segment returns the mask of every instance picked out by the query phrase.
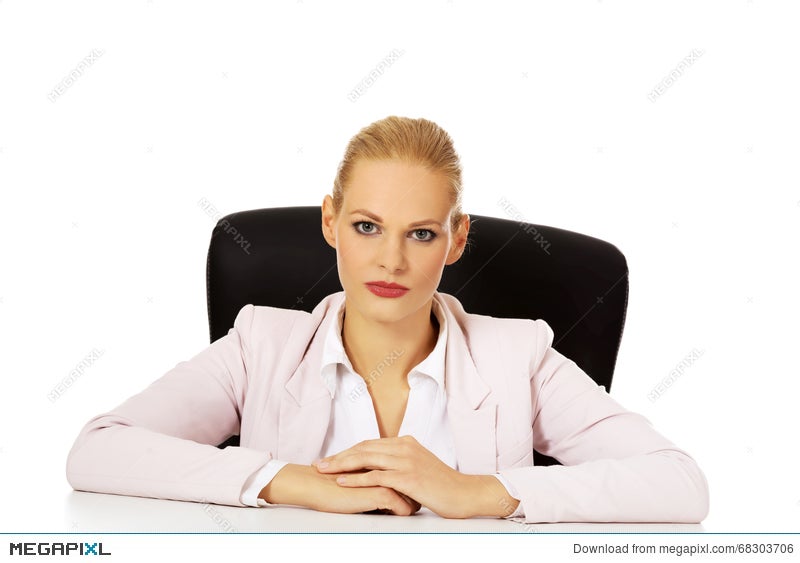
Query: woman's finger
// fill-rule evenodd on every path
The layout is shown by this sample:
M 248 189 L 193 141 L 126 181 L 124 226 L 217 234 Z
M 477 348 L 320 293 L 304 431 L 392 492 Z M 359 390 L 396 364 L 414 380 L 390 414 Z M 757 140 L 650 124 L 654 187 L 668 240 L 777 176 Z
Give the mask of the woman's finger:
M 320 460 L 314 464 L 318 471 L 325 473 L 337 473 L 379 469 L 383 470 L 398 469 L 402 467 L 402 459 L 390 454 L 374 452 L 352 450 L 348 450 L 334 456 Z

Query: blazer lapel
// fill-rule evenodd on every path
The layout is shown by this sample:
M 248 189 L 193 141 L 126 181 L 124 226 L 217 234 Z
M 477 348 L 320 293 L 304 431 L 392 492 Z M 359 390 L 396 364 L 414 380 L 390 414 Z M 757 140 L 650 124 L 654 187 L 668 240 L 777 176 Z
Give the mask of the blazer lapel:
M 490 388 L 480 376 L 474 363 L 462 329 L 461 314 L 463 310 L 454 298 L 448 299 L 448 294 L 436 294 L 443 307 L 448 323 L 448 337 L 445 358 L 445 387 L 447 395 L 447 412 L 454 443 L 458 467 L 458 471 L 468 474 L 494 474 L 497 469 L 496 426 L 496 405 L 484 403 L 484 399 L 490 394 Z
M 340 292 L 326 298 L 313 310 L 311 318 L 312 326 L 317 327 L 305 355 L 285 385 L 280 404 L 278 442 L 276 458 L 294 463 L 308 464 L 319 457 L 329 427 L 332 404 L 332 399 L 328 390 L 322 380 L 320 372 L 324 337 L 331 322 L 335 322 L 336 314 L 326 314 L 340 302 L 345 296 Z
M 318 458 L 329 426 L 332 400 L 328 390 L 322 382 L 319 371 L 319 357 L 307 355 L 287 384 L 280 404 L 278 446 L 276 455 L 278 459 L 304 464 L 308 464 Z

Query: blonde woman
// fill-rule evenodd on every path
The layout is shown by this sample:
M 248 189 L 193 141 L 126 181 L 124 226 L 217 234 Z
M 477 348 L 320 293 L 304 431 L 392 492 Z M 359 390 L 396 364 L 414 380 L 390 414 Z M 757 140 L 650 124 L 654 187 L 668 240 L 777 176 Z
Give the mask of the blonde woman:
M 326 297 L 311 313 L 251 305 L 243 306 L 228 334 L 188 361 L 183 361 L 139 394 L 85 425 L 68 456 L 67 477 L 74 489 L 120 494 L 245 506 L 297 505 L 328 512 L 355 513 L 375 510 L 410 516 L 423 506 L 446 518 L 493 516 L 528 522 L 587 521 L 648 522 L 700 522 L 708 512 L 708 483 L 692 457 L 654 430 L 644 417 L 624 409 L 574 363 L 552 348 L 553 332 L 543 320 L 503 319 L 466 313 L 456 297 L 436 291 L 445 266 L 457 262 L 467 243 L 470 221 L 461 208 L 461 166 L 449 135 L 432 121 L 391 116 L 363 128 L 349 143 L 332 188 L 322 203 L 322 234 L 336 252 L 342 291 Z M 533 466 L 533 448 L 560 461 L 564 466 Z M 241 446 L 221 449 L 214 446 L 239 433 Z

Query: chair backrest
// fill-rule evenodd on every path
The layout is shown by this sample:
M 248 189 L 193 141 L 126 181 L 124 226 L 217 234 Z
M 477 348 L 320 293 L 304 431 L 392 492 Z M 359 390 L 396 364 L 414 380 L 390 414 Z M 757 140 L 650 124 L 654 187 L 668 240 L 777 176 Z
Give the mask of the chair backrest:
M 498 317 L 544 319 L 554 330 L 553 347 L 572 360 L 600 385 L 609 391 L 624 326 L 628 292 L 628 270 L 624 255 L 612 244 L 589 236 L 552 227 L 480 215 L 471 215 L 470 244 L 458 262 L 445 268 L 438 290 L 459 299 L 467 312 Z M 262 305 L 310 311 L 326 296 L 342 289 L 338 276 L 335 250 L 322 238 L 320 206 L 251 209 L 220 218 L 212 233 L 207 262 L 207 293 L 210 336 L 212 342 L 228 333 L 240 309 L 247 304 Z M 553 463 L 551 459 L 540 456 L 536 464 Z

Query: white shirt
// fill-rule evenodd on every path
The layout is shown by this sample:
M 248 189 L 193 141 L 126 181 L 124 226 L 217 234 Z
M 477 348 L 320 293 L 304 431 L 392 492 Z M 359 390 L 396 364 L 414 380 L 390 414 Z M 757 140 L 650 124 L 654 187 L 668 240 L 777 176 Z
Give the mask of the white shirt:
M 332 323 L 325 337 L 320 375 L 332 398 L 331 418 L 319 458 L 331 456 L 355 445 L 361 441 L 380 438 L 376 415 L 368 388 L 371 383 L 380 377 L 383 371 L 405 353 L 402 349 L 393 350 L 368 374 L 363 377 L 356 373 L 344 349 L 341 335 L 345 308 L 343 300 L 337 312 L 337 323 Z M 406 408 L 398 436 L 410 435 L 443 462 L 454 469 L 458 469 L 447 413 L 444 375 L 447 332 L 446 318 L 435 298 L 432 302 L 432 311 L 439 323 L 439 335 L 434 348 L 428 356 L 408 372 L 409 394 Z M 273 459 L 252 475 L 245 484 L 241 497 L 242 503 L 251 506 L 268 506 L 268 502 L 258 498 L 258 494 L 288 462 Z M 513 498 L 519 498 L 509 483 L 500 474 L 495 474 Z M 510 517 L 524 515 L 521 504 Z

